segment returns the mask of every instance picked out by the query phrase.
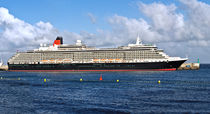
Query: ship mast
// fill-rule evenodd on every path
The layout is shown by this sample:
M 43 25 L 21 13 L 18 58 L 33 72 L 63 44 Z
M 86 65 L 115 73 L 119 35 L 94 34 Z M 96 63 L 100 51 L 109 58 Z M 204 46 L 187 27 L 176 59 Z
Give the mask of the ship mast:
M 136 40 L 136 45 L 138 45 L 142 44 L 141 39 L 140 41 L 139 33 Z
M 3 62 L 1 58 L 0 66 L 4 65 L 3 64 Z

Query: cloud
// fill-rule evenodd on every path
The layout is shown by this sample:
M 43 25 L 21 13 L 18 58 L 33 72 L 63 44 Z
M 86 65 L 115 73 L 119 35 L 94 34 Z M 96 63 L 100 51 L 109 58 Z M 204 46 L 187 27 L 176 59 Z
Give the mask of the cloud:
M 127 43 L 131 41 L 135 41 L 136 38 L 139 33 L 140 35 L 141 36 L 145 36 L 141 38 L 144 39 L 142 40 L 149 42 L 154 42 L 160 39 L 160 35 L 155 31 L 151 30 L 151 25 L 150 25 L 143 19 L 142 18 L 138 19 L 130 19 L 126 17 L 115 15 L 109 19 L 109 22 L 112 28 L 112 32 L 115 37 L 120 38 L 117 40 L 121 40 L 121 42 L 125 41 Z
M 92 24 L 95 24 L 96 22 L 96 17 L 91 13 L 87 13 L 87 14 L 90 19 Z
M 210 29 L 210 14 L 209 16 L 210 9 L 210 5 L 203 2 L 202 2 L 195 0 L 190 1 L 184 0 L 180 0 L 181 3 L 186 7 L 185 10 L 187 13 L 186 18 L 187 16 L 187 25 L 186 25 L 188 29 L 187 30 L 187 35 L 191 37 L 192 38 L 199 40 L 210 40 L 209 31 L 210 33 L 209 27 Z
M 49 22 L 45 23 L 41 21 L 37 23 L 34 25 L 32 25 L 21 20 L 15 17 L 9 13 L 8 9 L 1 7 L 0 10 L 0 27 L 1 31 L 0 36 L 0 40 L 3 42 L 5 42 L 0 46 L 2 50 L 3 47 L 11 48 L 15 48 L 30 45 L 35 45 L 40 43 L 42 42 L 47 43 L 51 40 L 48 38 L 54 38 L 57 33 L 57 31 Z
M 1 43 L 0 48 L 0 58 L 4 58 L 3 59 L 6 64 L 7 59 L 12 56 L 15 52 L 16 50 L 20 50 L 24 51 L 29 49 L 33 49 L 39 45 L 41 43 L 51 43 L 52 39 L 53 37 L 53 39 L 57 36 L 58 32 L 49 22 L 45 23 L 41 21 L 39 22 L 34 25 L 32 25 L 21 20 L 15 17 L 9 13 L 8 9 L 1 7 L 0 8 L 0 39 Z
M 189 42 L 193 41 L 198 43 L 200 47 L 201 46 L 204 46 L 209 45 L 210 36 L 208 35 L 210 26 L 210 17 L 207 12 L 210 12 L 210 5 L 200 2 L 196 0 L 188 1 L 190 0 L 180 0 L 180 2 L 184 7 L 183 12 L 185 12 L 185 15 L 179 12 L 174 4 L 168 5 L 167 5 L 160 3 L 156 3 L 148 4 L 140 3 L 139 6 L 140 11 L 151 20 L 151 24 L 152 30 L 154 30 L 159 33 L 162 37 L 162 40 L 166 41 L 183 42 Z M 205 43 L 199 43 L 201 42 L 207 42 Z
M 136 35 L 139 33 L 143 41 L 145 42 L 161 44 L 160 47 L 164 48 L 171 56 L 177 54 L 178 56 L 189 55 L 192 57 L 197 56 L 195 57 L 202 56 L 206 61 L 205 57 L 210 57 L 210 56 L 202 50 L 206 48 L 209 48 L 210 44 L 210 15 L 208 14 L 210 11 L 210 5 L 196 0 L 188 1 L 190 0 L 180 0 L 181 7 L 178 7 L 174 4 L 165 5 L 165 4 L 158 2 L 154 2 L 149 4 L 141 3 L 143 2 L 138 3 L 139 11 L 147 18 L 145 19 L 141 18 L 137 19 L 133 18 L 128 18 L 123 16 L 115 15 L 108 20 L 112 28 L 113 35 L 124 41 L 134 40 Z M 199 52 L 203 52 L 202 55 L 197 55 L 201 53 Z
M 184 32 L 184 27 L 185 25 L 184 18 L 183 14 L 179 13 L 176 12 L 177 7 L 173 4 L 169 5 L 165 5 L 160 3 L 153 3 L 148 5 L 146 4 L 140 3 L 139 6 L 139 10 L 146 16 L 151 20 L 151 26 L 152 30 L 157 32 L 160 36 L 161 34 L 161 39 L 159 40 L 165 41 L 178 40 L 182 40 L 182 39 Z

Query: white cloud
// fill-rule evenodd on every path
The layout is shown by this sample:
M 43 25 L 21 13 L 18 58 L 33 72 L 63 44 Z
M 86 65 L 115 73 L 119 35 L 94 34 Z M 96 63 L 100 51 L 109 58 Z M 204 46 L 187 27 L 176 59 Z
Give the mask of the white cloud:
M 17 47 L 21 47 L 23 46 L 35 44 L 35 45 L 41 43 L 41 42 L 48 43 L 50 38 L 54 38 L 57 33 L 57 30 L 49 23 L 39 22 L 34 25 L 29 24 L 17 18 L 10 14 L 9 13 L 8 9 L 0 7 L 0 25 L 1 31 L 0 36 L 0 40 L 5 42 L 0 46 L 2 47 L 6 47 L 10 48 Z
M 92 24 L 95 24 L 96 22 L 96 17 L 91 13 L 87 13 L 87 14 L 90 19 Z
M 139 19 L 131 18 L 115 15 L 109 19 L 110 24 L 113 30 L 112 31 L 118 39 L 124 38 L 123 41 L 135 40 L 134 39 L 139 32 L 144 42 L 156 43 L 161 44 L 160 47 L 164 48 L 170 55 L 176 55 L 180 56 L 187 55 L 191 55 L 191 57 L 196 56 L 196 57 L 201 56 L 205 59 L 205 57 L 210 57 L 206 52 L 201 49 L 209 48 L 210 44 L 210 15 L 208 14 L 210 11 L 210 5 L 196 0 L 188 1 L 190 0 L 179 0 L 183 7 L 178 7 L 174 4 L 166 5 L 162 3 L 156 3 L 156 2 L 149 4 L 140 3 L 138 4 L 140 12 L 142 12 L 147 18 L 147 20 L 141 18 Z M 203 52 L 202 55 L 195 55 L 200 53 Z M 117 36 L 116 34 L 121 34 Z M 195 47 L 198 48 L 199 49 L 195 49 Z
M 32 49 L 36 47 L 41 43 L 51 43 L 58 33 L 58 31 L 49 23 L 45 23 L 41 21 L 37 23 L 34 25 L 32 25 L 21 20 L 15 17 L 9 13 L 8 9 L 1 7 L 0 8 L 0 39 L 1 43 L 0 48 L 0 58 L 4 58 L 4 62 L 15 53 L 16 50 L 23 50 Z
M 189 0 L 180 0 L 181 3 L 186 7 L 185 10 L 187 13 L 186 17 L 187 19 L 187 25 L 186 25 L 188 29 L 187 28 L 188 34 L 188 36 L 190 36 L 195 39 L 200 40 L 210 40 L 209 31 L 210 33 L 210 14 L 209 16 L 210 9 L 210 5 L 203 2 L 202 2 L 195 0 L 187 1 Z
M 205 46 L 210 44 L 207 44 L 210 39 L 210 36 L 208 35 L 210 31 L 210 17 L 208 13 L 209 11 L 210 13 L 210 5 L 200 2 L 196 0 L 188 1 L 190 0 L 180 0 L 180 2 L 184 7 L 183 12 L 185 12 L 185 15 L 179 12 L 174 4 L 168 5 L 167 5 L 160 3 L 156 3 L 148 4 L 140 3 L 139 6 L 140 11 L 151 20 L 151 24 L 152 30 L 154 30 L 159 33 L 162 37 L 162 40 L 168 41 L 181 42 L 179 41 L 188 42 L 194 40 L 199 44 L 201 44 L 199 46 Z M 205 45 L 204 44 L 199 42 L 206 42 Z
M 150 25 L 143 19 L 142 18 L 138 19 L 130 19 L 126 17 L 116 15 L 109 19 L 109 22 L 112 27 L 113 36 L 114 34 L 117 35 L 115 36 L 120 38 L 120 40 L 125 41 L 135 41 L 136 38 L 139 33 L 140 35 L 141 36 L 145 36 L 141 38 L 144 39 L 142 40 L 149 42 L 155 42 L 159 40 L 160 38 L 160 36 L 156 31 L 152 30 Z
M 184 25 L 185 23 L 183 17 L 184 17 L 183 14 L 179 13 L 176 13 L 176 11 L 177 7 L 173 4 L 169 5 L 165 5 L 160 3 L 153 3 L 148 5 L 146 4 L 140 3 L 139 6 L 140 11 L 151 20 L 151 29 L 155 31 L 161 35 L 161 39 L 159 40 L 166 41 L 177 40 L 181 40 L 183 36 L 184 30 Z

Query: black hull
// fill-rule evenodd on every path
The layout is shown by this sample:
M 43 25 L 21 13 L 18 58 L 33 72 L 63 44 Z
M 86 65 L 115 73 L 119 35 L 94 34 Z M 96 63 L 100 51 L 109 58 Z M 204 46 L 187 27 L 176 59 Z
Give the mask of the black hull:
M 9 67 L 9 71 L 129 71 L 154 70 L 159 70 L 163 69 L 168 70 L 176 70 L 180 65 L 186 61 L 187 60 L 181 60 L 177 61 L 161 62 L 154 62 L 136 63 L 80 63 L 62 64 L 8 64 Z

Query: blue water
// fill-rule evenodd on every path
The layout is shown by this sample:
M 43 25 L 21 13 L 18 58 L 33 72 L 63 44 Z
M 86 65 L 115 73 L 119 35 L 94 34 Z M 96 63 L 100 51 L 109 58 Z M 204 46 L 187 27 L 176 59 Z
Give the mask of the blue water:
M 210 65 L 201 65 L 201 69 L 199 70 L 173 71 L 163 72 L 84 72 L 62 73 L 33 73 L 11 72 L 0 72 L 0 113 L 41 113 L 45 114 L 48 113 L 52 114 L 79 113 L 84 113 L 88 114 L 97 113 L 161 113 L 170 113 L 210 113 Z M 102 75 L 103 81 L 99 81 L 100 75 Z M 79 82 L 82 77 L 83 81 Z M 43 82 L 45 78 L 47 82 Z M 157 83 L 159 79 L 161 83 Z

